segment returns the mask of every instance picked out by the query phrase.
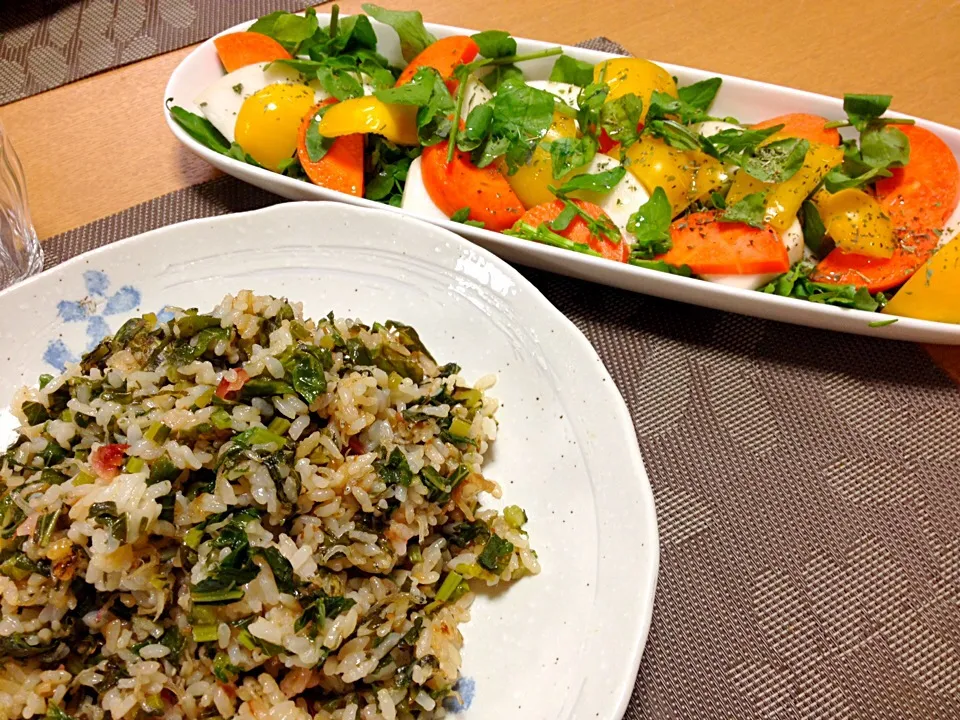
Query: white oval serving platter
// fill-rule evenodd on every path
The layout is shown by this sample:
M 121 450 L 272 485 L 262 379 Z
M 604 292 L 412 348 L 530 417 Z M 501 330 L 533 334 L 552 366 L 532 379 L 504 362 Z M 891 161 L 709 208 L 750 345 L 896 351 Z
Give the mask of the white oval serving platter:
M 40 373 L 56 372 L 136 313 L 159 312 L 167 306 L 211 308 L 227 294 L 246 289 L 302 301 L 306 315 L 316 317 L 330 312 L 367 321 L 394 319 L 414 325 L 439 362 L 458 361 L 469 380 L 494 371 L 500 380 L 490 393 L 501 400 L 500 434 L 485 470 L 504 487 L 503 502 L 523 506 L 530 517 L 528 528 L 544 571 L 495 594 L 480 593 L 464 633 L 463 708 L 456 716 L 480 720 L 514 717 L 550 719 L 621 718 L 630 697 L 651 618 L 660 551 L 653 498 L 628 410 L 604 365 L 584 336 L 519 273 L 494 255 L 443 229 L 415 219 L 333 203 L 292 203 L 241 214 L 190 221 L 156 230 L 86 253 L 0 293 L 0 440 L 4 446 L 15 438 L 13 415 L 7 410 L 16 386 L 35 383 Z
M 876 337 L 929 343 L 960 344 L 960 325 L 905 318 L 877 328 L 870 324 L 895 317 L 776 296 L 663 273 L 554 248 L 458 223 L 419 216 L 428 221 L 464 236 L 512 262 L 634 291 L 756 317 Z M 744 122 L 755 122 L 789 112 L 809 112 L 833 119 L 845 118 L 840 99 L 755 81 L 665 63 L 661 64 L 684 85 L 711 77 L 721 77 L 724 83 L 711 112 L 718 116 L 735 116 Z M 334 200 L 367 207 L 385 208 L 384 204 L 331 190 L 247 164 L 212 151 L 191 138 L 164 109 L 170 129 L 187 148 L 222 171 L 281 196 L 296 200 Z M 193 99 L 224 73 L 211 38 L 200 45 L 181 62 L 171 76 L 163 97 L 193 112 L 200 112 Z M 403 64 L 395 31 L 373 20 L 380 52 L 394 63 Z M 937 133 L 960 158 L 960 130 L 919 119 L 916 123 Z M 555 57 L 523 63 L 523 71 L 529 79 L 547 79 Z M 568 55 L 594 64 L 617 55 L 569 46 L 561 46 Z M 474 30 L 427 23 L 426 28 L 437 37 L 472 34 Z M 532 53 L 558 45 L 517 37 L 518 53 Z M 953 233 L 960 224 L 960 207 L 947 224 Z M 243 30 L 252 23 L 246 21 L 220 34 Z M 317 14 L 321 23 L 329 21 L 329 15 Z M 411 214 L 396 208 L 386 208 L 394 213 Z

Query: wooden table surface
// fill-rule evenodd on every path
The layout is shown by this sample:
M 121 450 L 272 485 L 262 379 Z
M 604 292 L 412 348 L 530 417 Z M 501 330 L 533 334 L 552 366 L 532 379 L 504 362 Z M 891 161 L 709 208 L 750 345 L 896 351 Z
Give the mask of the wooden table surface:
M 600 34 L 617 41 L 637 56 L 766 81 L 837 96 L 849 92 L 892 93 L 894 109 L 960 128 L 960 2 L 953 0 L 786 0 L 705 2 L 701 0 L 611 0 L 600 3 L 566 0 L 519 2 L 515 0 L 385 0 L 382 4 L 398 9 L 419 8 L 427 21 L 480 28 L 500 28 L 520 36 L 571 44 Z M 35 226 L 42 240 L 166 193 L 214 178 L 219 173 L 180 147 L 166 127 L 162 109 L 163 91 L 169 76 L 190 47 L 107 72 L 1 107 L 0 115 L 25 168 Z M 960 383 L 960 351 L 930 347 L 931 354 Z M 360 0 L 340 2 L 343 13 L 359 12 Z

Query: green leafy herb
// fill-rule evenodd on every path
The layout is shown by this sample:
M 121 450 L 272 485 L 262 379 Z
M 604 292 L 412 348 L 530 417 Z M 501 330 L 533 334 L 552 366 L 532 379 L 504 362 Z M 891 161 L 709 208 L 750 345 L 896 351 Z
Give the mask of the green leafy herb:
M 806 300 L 819 303 L 873 312 L 883 307 L 886 303 L 886 297 L 881 293 L 872 296 L 864 286 L 841 285 L 813 282 L 807 277 L 814 267 L 800 263 L 790 271 L 779 277 L 760 290 L 766 293 Z
M 365 161 L 365 198 L 399 207 L 406 178 L 411 163 L 421 152 L 421 147 L 402 147 L 378 136 L 370 135 L 367 140 L 368 151 Z
M 696 150 L 701 148 L 701 137 L 685 126 L 673 120 L 665 119 L 650 119 L 649 114 L 644 129 L 644 133 L 660 138 L 671 146 L 683 150 Z
M 527 162 L 538 140 L 544 135 L 552 120 L 555 98 L 549 93 L 537 90 L 522 82 L 513 80 L 501 84 L 495 96 L 491 101 L 493 112 L 485 121 L 486 136 L 482 140 L 476 135 L 470 144 L 473 151 L 473 162 L 483 168 L 500 155 L 505 155 L 509 172 L 515 172 L 517 167 Z M 562 52 L 560 48 L 553 48 L 526 55 L 512 55 L 480 59 L 457 67 L 454 74 L 460 83 L 454 106 L 454 118 L 459 118 L 465 101 L 468 78 L 475 70 L 492 65 L 511 65 L 517 62 L 552 56 Z M 451 126 L 447 162 L 451 162 L 458 147 L 459 123 L 455 123 Z M 550 115 L 544 120 L 542 109 L 546 100 L 543 96 L 550 99 Z M 480 126 L 475 122 L 475 130 Z
M 558 232 L 562 232 L 566 230 L 574 219 L 578 217 L 578 208 L 573 202 L 567 202 L 562 210 L 554 220 L 550 224 L 550 229 Z
M 358 71 L 352 68 L 347 69 L 321 65 L 317 70 L 317 78 L 324 89 L 330 94 L 340 101 L 363 96 L 364 91 Z
M 418 11 L 397 11 L 386 9 L 370 3 L 364 3 L 361 9 L 376 20 L 392 27 L 397 33 L 399 37 L 402 55 L 408 63 L 427 47 L 437 40 L 427 31 L 423 23 L 422 14 Z
M 722 84 L 722 78 L 710 78 L 678 89 L 677 97 L 658 91 L 654 91 L 651 96 L 647 117 L 647 122 L 668 119 L 668 116 L 674 116 L 684 125 L 712 119 L 707 112 L 712 104 Z
M 336 138 L 328 138 L 319 134 L 319 124 L 323 114 L 318 113 L 311 121 L 308 125 L 305 137 L 305 144 L 308 157 L 311 162 L 319 162 L 326 154 L 335 142 Z
M 440 74 L 433 68 L 429 67 L 420 67 L 411 80 L 404 85 L 378 90 L 374 95 L 384 103 L 420 106 L 424 106 L 428 103 L 433 92 L 434 78 Z
M 313 350 L 312 346 L 301 344 L 292 356 L 292 387 L 309 404 L 313 403 L 319 396 L 326 392 L 327 387 L 323 363 Z
M 34 401 L 24 401 L 21 406 L 21 411 L 26 417 L 27 424 L 31 426 L 38 425 L 49 420 L 47 409 L 42 403 Z
M 663 188 L 656 187 L 649 200 L 628 218 L 627 231 L 635 236 L 635 242 L 631 250 L 631 258 L 649 260 L 672 249 L 672 243 L 670 235 L 670 227 L 672 219 L 672 206 Z
M 700 136 L 701 149 L 706 153 L 724 162 L 739 165 L 743 165 L 747 158 L 751 157 L 761 143 L 774 134 L 784 128 L 782 124 L 758 130 L 735 128 L 730 128 L 723 130 L 708 137 Z
M 294 393 L 294 387 L 284 381 L 262 376 L 249 380 L 245 383 L 240 391 L 239 396 L 240 400 L 248 400 L 255 397 L 272 397 L 286 395 Z
M 459 522 L 452 526 L 447 537 L 450 543 L 459 547 L 463 548 L 475 543 L 485 543 L 491 534 L 487 525 L 481 521 L 477 520 L 472 522 Z
M 832 194 L 844 189 L 854 189 L 863 187 L 882 177 L 888 177 L 892 174 L 887 171 L 879 169 L 872 169 L 858 175 L 850 176 L 843 170 L 838 168 L 830 171 L 824 178 L 824 187 Z
M 212 669 L 215 677 L 222 683 L 230 683 L 234 681 L 242 671 L 242 669 L 230 663 L 229 656 L 223 652 L 218 652 L 215 656 Z
M 24 512 L 17 503 L 12 490 L 8 490 L 0 499 L 0 538 L 7 539 L 12 538 L 18 526 L 22 523 L 26 516 Z
M 593 250 L 586 244 L 574 242 L 551 230 L 547 222 L 535 227 L 523 222 L 519 222 L 504 233 L 511 236 L 544 244 L 566 250 L 570 250 L 591 256 L 600 257 L 600 253 Z
M 671 265 L 663 261 L 655 260 L 647 260 L 639 258 L 631 257 L 628 264 L 647 269 L 691 278 L 693 274 L 688 265 L 677 266 Z
M 55 529 L 63 508 L 61 506 L 51 513 L 47 513 L 41 516 L 37 522 L 33 536 L 34 541 L 37 546 L 42 548 L 47 546 Z
M 480 55 L 486 58 L 499 58 L 512 56 L 516 54 L 517 50 L 517 43 L 507 32 L 498 30 L 487 30 L 470 36 L 478 46 Z
M 140 651 L 145 647 L 152 644 L 159 644 L 168 648 L 170 652 L 166 657 L 167 661 L 178 662 L 180 654 L 185 644 L 185 639 L 176 626 L 173 626 L 165 630 L 161 638 L 157 639 L 151 637 L 132 646 L 131 651 L 139 655 Z M 114 606 L 118 605 L 115 601 Z
M 827 123 L 826 127 L 854 126 L 860 133 L 859 144 L 854 140 L 843 141 L 844 160 L 841 166 L 832 170 L 825 178 L 824 184 L 828 191 L 837 192 L 842 189 L 863 187 L 891 174 L 890 169 L 904 166 L 909 162 L 910 154 L 909 138 L 893 125 L 912 124 L 913 120 L 881 117 L 890 105 L 891 97 L 883 95 L 869 95 L 847 94 L 844 99 L 844 108 L 848 116 L 848 121 Z
M 56 649 L 60 644 L 58 640 L 47 642 L 41 641 L 37 635 L 29 635 L 22 633 L 15 633 L 5 636 L 0 636 L 0 658 L 9 658 L 22 659 L 44 655 Z
M 492 533 L 476 561 L 484 568 L 496 574 L 500 574 L 507 566 L 514 550 L 514 545 L 510 542 Z
M 431 502 L 444 503 L 448 501 L 451 494 L 456 488 L 470 473 L 469 469 L 464 465 L 460 465 L 446 478 L 429 465 L 425 465 L 419 475 L 423 483 L 430 491 L 428 496 Z
M 899 318 L 892 318 L 888 319 L 876 321 L 868 323 L 868 326 L 874 328 L 879 327 L 883 327 L 891 325 L 897 322 Z
M 225 155 L 229 154 L 231 145 L 209 120 L 199 115 L 192 113 L 181 107 L 169 104 L 169 99 L 167 108 L 173 118 L 192 138 L 208 148 Z
M 805 245 L 814 253 L 819 256 L 823 249 L 823 243 L 826 233 L 822 219 L 816 206 L 811 200 L 805 200 L 801 207 L 799 215 L 803 231 Z
M 212 316 L 199 314 L 194 310 L 188 310 L 184 316 L 176 320 L 174 324 L 178 332 L 180 338 L 187 338 L 192 337 L 201 331 L 208 328 L 220 326 L 221 322 L 219 318 Z
M 678 96 L 681 103 L 681 119 L 685 122 L 693 122 L 693 118 L 684 118 L 684 113 L 689 108 L 704 113 L 708 111 L 720 89 L 723 80 L 718 77 L 713 77 L 682 87 L 678 87 Z
M 16 581 L 21 581 L 27 579 L 30 575 L 34 573 L 46 576 L 49 575 L 49 566 L 48 561 L 43 561 L 44 565 L 31 559 L 22 552 L 16 552 L 5 559 L 0 565 L 0 574 Z
M 523 83 L 524 79 L 522 70 L 514 64 L 501 64 L 493 66 L 492 70 L 482 77 L 480 80 L 492 93 L 496 94 L 503 86 L 513 83 Z
M 454 222 L 462 223 L 467 221 L 469 217 L 470 211 L 470 207 L 464 207 L 457 211 L 452 215 L 450 219 Z
M 232 329 L 217 327 L 208 327 L 199 332 L 192 338 L 183 339 L 179 341 L 169 355 L 169 360 L 172 365 L 177 366 L 183 365 L 198 359 L 216 342 L 230 340 Z
M 743 170 L 749 175 L 766 183 L 781 183 L 792 177 L 802 166 L 810 145 L 809 140 L 796 138 L 786 138 L 758 147 L 753 155 L 745 160 L 743 164 Z
M 59 705 L 51 701 L 48 705 L 46 714 L 43 720 L 75 720 L 75 719 L 62 710 Z
M 249 31 L 264 34 L 276 40 L 293 55 L 297 54 L 301 45 L 313 37 L 318 29 L 318 23 L 315 10 L 309 7 L 303 16 L 288 12 L 280 11 L 274 12 L 260 18 L 250 26 Z
M 347 611 L 356 604 L 355 600 L 341 596 L 331 596 L 321 591 L 301 600 L 302 613 L 294 623 L 294 632 L 298 633 L 306 629 L 308 637 L 315 638 L 320 634 L 327 619 L 334 619 L 342 613 Z
M 534 148 L 546 133 L 552 123 L 555 103 L 553 95 L 525 84 L 511 84 L 506 86 L 487 104 L 493 107 L 485 128 L 486 136 L 476 145 L 472 155 L 473 162 L 479 167 L 486 167 L 501 155 L 505 156 L 509 172 L 514 172 L 520 166 L 528 162 Z
M 556 190 L 558 195 L 564 195 L 579 190 L 603 193 L 609 192 L 620 183 L 626 173 L 626 168 L 622 166 L 618 166 L 596 173 L 577 175 L 569 180 Z
M 153 485 L 166 480 L 172 480 L 178 477 L 181 471 L 165 453 L 152 463 L 150 474 L 147 485 Z
M 549 77 L 549 81 L 566 83 L 583 87 L 588 85 L 593 81 L 594 65 L 566 55 L 562 55 L 556 60 Z
M 494 105 L 491 101 L 472 108 L 466 119 L 464 129 L 457 134 L 456 140 L 458 149 L 465 151 L 471 151 L 479 147 L 489 133 L 494 114 Z
M 719 220 L 723 222 L 741 222 L 757 228 L 763 228 L 765 224 L 766 208 L 766 192 L 756 192 L 748 195 L 733 205 L 726 208 L 719 216 Z
M 561 213 L 551 224 L 551 229 L 562 232 L 567 228 L 574 217 L 579 217 L 585 223 L 590 234 L 616 244 L 621 242 L 622 236 L 617 226 L 605 215 L 595 218 L 587 212 L 567 196 L 565 188 L 556 188 L 548 185 L 549 190 L 557 196 L 565 204 Z M 595 175 L 591 175 L 581 182 L 574 183 L 574 190 L 579 188 L 588 189 L 595 188 L 602 193 L 606 185 L 614 186 L 622 177 L 622 166 Z
M 829 123 L 830 127 L 839 127 L 848 124 L 863 132 L 871 122 L 880 118 L 889 108 L 892 101 L 892 96 L 888 95 L 854 94 L 844 94 L 843 108 L 848 117 L 848 123 Z
M 272 547 L 257 549 L 256 554 L 264 558 L 267 562 L 273 572 L 275 581 L 278 588 L 281 592 L 292 594 L 296 592 L 298 584 L 294 576 L 294 572 L 290 561 L 280 553 L 279 549 Z
M 860 156 L 864 164 L 871 168 L 884 169 L 892 167 L 901 167 L 908 164 L 910 156 L 910 146 L 908 137 L 900 130 L 894 127 L 885 126 L 881 128 L 869 128 L 861 134 L 860 143 L 861 152 Z
M 406 457 L 400 449 L 395 447 L 391 452 L 385 461 L 381 460 L 375 461 L 374 468 L 377 473 L 386 485 L 400 485 L 404 487 L 408 487 L 412 484 L 413 474 L 409 467 Z
M 573 170 L 586 166 L 592 161 L 598 148 L 596 140 L 591 135 L 585 135 L 579 138 L 558 138 L 549 144 L 549 151 L 551 155 L 553 178 L 560 179 Z
M 90 507 L 88 513 L 88 519 L 96 526 L 107 530 L 109 534 L 121 543 L 127 542 L 127 517 L 125 513 L 120 513 L 114 501 L 93 503 Z
M 604 130 L 610 139 L 621 144 L 624 149 L 638 141 L 640 132 L 638 128 L 642 113 L 643 104 L 641 99 L 633 93 L 629 93 L 603 104 L 599 112 L 599 127 Z

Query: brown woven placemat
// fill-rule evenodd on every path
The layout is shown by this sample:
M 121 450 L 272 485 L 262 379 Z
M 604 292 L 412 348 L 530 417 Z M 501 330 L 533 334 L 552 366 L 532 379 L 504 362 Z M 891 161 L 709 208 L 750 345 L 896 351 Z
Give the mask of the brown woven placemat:
M 106 70 L 195 43 L 237 23 L 277 10 L 299 11 L 322 0 L 230 0 L 224 3 L 206 0 L 0 0 L 0 105 Z
M 588 336 L 606 363 L 630 408 L 657 501 L 662 555 L 653 626 L 626 718 L 694 720 L 721 718 L 960 718 L 960 392 L 918 346 L 827 332 L 722 313 L 524 269 L 525 275 Z M 181 220 L 267 206 L 281 199 L 228 177 L 173 193 L 46 241 L 47 266 L 94 247 Z M 584 45 L 616 51 L 619 47 L 599 38 Z

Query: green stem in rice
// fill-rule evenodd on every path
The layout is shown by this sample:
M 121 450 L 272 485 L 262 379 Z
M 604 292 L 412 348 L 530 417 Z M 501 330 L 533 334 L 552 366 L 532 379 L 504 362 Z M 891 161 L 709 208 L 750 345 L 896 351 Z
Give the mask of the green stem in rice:
M 143 468 L 145 463 L 143 459 L 139 457 L 130 457 L 125 466 L 125 471 L 130 474 L 140 472 Z
M 163 443 L 169 436 L 171 432 L 171 428 L 160 422 L 153 422 L 144 435 L 145 438 L 159 444 Z
M 277 434 L 278 435 L 283 435 L 290 427 L 292 423 L 288 419 L 281 417 L 274 417 L 268 425 L 268 430 Z
M 448 601 L 463 579 L 462 576 L 455 572 L 449 572 L 436 595 L 436 600 L 440 602 L 444 602 Z
M 244 590 L 241 588 L 234 588 L 208 592 L 195 592 L 191 593 L 191 599 L 196 604 L 225 604 L 237 601 L 244 597 Z
M 209 624 L 205 625 L 197 625 L 193 627 L 192 632 L 194 641 L 198 643 L 216 641 L 218 637 L 218 628 L 217 624 Z
M 231 428 L 233 420 L 230 414 L 222 408 L 218 408 L 210 417 L 210 422 L 218 429 L 222 430 Z

